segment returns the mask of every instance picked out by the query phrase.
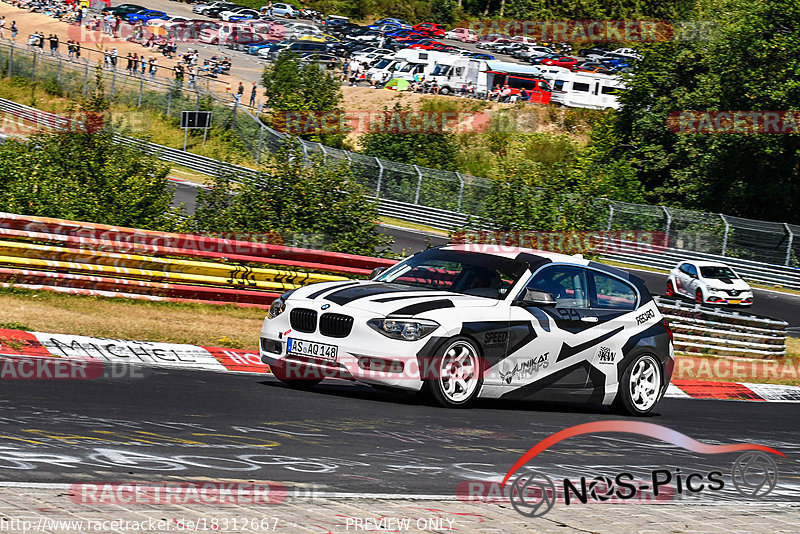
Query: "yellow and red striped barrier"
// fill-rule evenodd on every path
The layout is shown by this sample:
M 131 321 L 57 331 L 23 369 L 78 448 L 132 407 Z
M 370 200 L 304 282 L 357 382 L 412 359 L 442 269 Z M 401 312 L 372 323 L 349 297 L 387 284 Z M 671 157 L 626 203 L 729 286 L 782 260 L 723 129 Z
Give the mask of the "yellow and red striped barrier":
M 39 217 L 0 213 L 0 285 L 75 293 L 155 300 L 187 301 L 267 307 L 281 292 L 311 283 L 340 280 L 353 276 L 365 276 L 375 267 L 393 265 L 392 260 L 213 237 L 159 232 Z

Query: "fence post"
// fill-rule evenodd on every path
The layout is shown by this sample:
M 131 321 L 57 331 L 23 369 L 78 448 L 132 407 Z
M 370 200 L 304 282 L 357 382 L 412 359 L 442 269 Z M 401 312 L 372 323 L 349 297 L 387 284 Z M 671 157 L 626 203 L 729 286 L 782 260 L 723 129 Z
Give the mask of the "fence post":
M 62 63 L 63 61 L 59 56 L 58 60 L 57 79 L 57 83 L 59 83 L 60 85 L 61 79 Z
M 784 226 L 788 234 L 788 239 L 787 248 L 784 265 L 788 267 L 790 261 L 793 244 L 793 239 L 794 235 L 787 223 L 784 223 Z
M 110 94 L 109 99 L 113 99 L 117 72 L 115 68 L 112 72 L 112 81 L 110 89 Z
M 170 116 L 171 109 L 172 91 L 172 85 L 170 81 L 168 84 L 168 94 L 167 105 L 166 116 Z
M 457 209 L 456 211 L 460 212 L 462 207 L 463 192 L 465 183 L 463 176 L 458 172 L 454 172 L 458 178 L 460 182 L 458 198 L 457 203 Z
M 10 79 L 12 75 L 13 63 L 13 57 L 16 46 L 12 43 L 10 52 L 8 68 L 7 75 Z
M 38 54 L 35 52 L 33 54 L 32 66 L 31 81 L 35 81 L 35 75 L 37 58 Z
M 84 57 L 85 66 L 86 64 L 85 73 L 85 77 L 83 87 L 83 94 L 84 98 L 87 94 L 88 90 L 88 85 L 90 66 L 88 61 Z
M 256 162 L 260 164 L 260 156 L 262 148 L 263 140 L 263 135 L 264 129 L 263 125 L 260 125 L 259 130 L 258 143 L 256 157 Z
M 723 214 L 719 214 L 725 226 L 725 230 L 724 234 L 722 247 L 721 256 L 725 257 L 726 253 L 730 225 L 727 220 Z
M 419 204 L 420 190 L 421 190 L 422 180 L 423 176 L 421 171 L 417 165 L 414 165 L 414 169 L 417 171 L 418 175 L 418 182 L 416 191 L 415 195 L 414 204 L 417 205 Z
M 231 120 L 231 128 L 235 130 L 235 123 L 236 113 L 238 106 L 238 101 L 235 96 L 234 99 L 234 103 Z
M 667 207 L 665 206 L 661 206 L 661 207 L 665 214 L 667 219 L 666 222 L 665 229 L 665 233 L 667 237 L 669 236 L 671 227 L 672 219 L 671 214 Z
M 144 82 L 144 78 L 140 78 L 140 85 L 137 103 L 137 107 L 141 107 L 142 103 L 143 91 Z
M 610 232 L 612 228 L 612 224 L 614 211 L 614 207 L 613 203 L 609 202 L 609 215 L 607 227 L 607 232 Z
M 378 178 L 376 190 L 376 197 L 380 197 L 381 188 L 383 175 L 384 171 L 384 168 L 379 158 L 375 157 L 375 160 L 377 164 L 379 169 L 379 173 Z

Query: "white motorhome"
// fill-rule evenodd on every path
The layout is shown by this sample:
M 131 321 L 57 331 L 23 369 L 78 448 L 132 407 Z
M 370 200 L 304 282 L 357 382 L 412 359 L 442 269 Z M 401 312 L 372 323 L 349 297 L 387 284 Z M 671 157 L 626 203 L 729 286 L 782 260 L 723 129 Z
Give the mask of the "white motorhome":
M 433 70 L 431 74 L 440 86 L 440 94 L 457 93 L 463 87 L 471 82 L 477 94 L 486 93 L 492 89 L 497 83 L 501 83 L 508 76 L 541 77 L 541 67 L 493 60 L 481 60 L 454 56 L 437 61 L 437 65 Z
M 394 77 L 405 79 L 411 81 L 418 75 L 427 79 L 429 78 L 437 63 L 447 57 L 454 57 L 450 54 L 436 51 L 412 49 L 404 49 L 397 52 L 395 56 L 396 61 L 397 59 L 406 62 L 394 71 Z
M 620 104 L 618 98 L 619 93 L 625 89 L 625 85 L 619 76 L 598 73 L 578 72 L 567 72 L 557 73 L 544 73 L 545 78 L 550 82 L 553 89 L 552 101 L 570 107 L 579 107 L 593 109 L 620 109 Z

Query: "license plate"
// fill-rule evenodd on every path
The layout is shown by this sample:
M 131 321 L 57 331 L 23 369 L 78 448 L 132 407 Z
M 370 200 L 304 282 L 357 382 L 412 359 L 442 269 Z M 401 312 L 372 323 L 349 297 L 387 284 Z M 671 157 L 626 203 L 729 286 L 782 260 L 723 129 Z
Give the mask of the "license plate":
M 331 360 L 336 360 L 338 355 L 338 348 L 337 346 L 303 340 L 288 338 L 287 343 L 287 353 Z
M 728 303 L 731 304 L 740 304 L 741 302 L 741 300 L 730 300 L 729 298 Z

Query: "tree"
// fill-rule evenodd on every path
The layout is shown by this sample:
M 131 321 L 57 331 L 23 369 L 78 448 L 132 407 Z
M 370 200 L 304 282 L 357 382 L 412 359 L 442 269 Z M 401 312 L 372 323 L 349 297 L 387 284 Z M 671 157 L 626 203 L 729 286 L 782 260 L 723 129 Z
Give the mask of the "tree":
M 103 94 L 102 74 L 99 74 L 94 91 L 81 105 L 82 126 L 72 131 L 34 134 L 26 141 L 10 140 L 0 147 L 0 209 L 9 212 L 158 230 L 175 230 L 179 225 L 177 214 L 171 207 L 173 192 L 167 180 L 169 167 L 153 156 L 115 142 L 110 128 L 103 124 L 103 113 L 109 105 Z
M 733 134 L 686 134 L 671 132 L 666 123 L 670 113 L 686 110 L 729 110 L 733 111 L 798 110 L 800 106 L 800 40 L 800 4 L 795 0 L 777 0 L 766 3 L 753 3 L 740 0 L 711 0 L 697 18 L 717 18 L 717 29 L 708 40 L 660 43 L 647 47 L 645 57 L 628 82 L 628 91 L 621 96 L 623 110 L 609 117 L 609 126 L 593 132 L 594 161 L 601 165 L 622 161 L 635 171 L 650 200 L 660 203 L 755 218 L 799 222 L 800 216 L 790 200 L 800 196 L 800 135 Z
M 271 66 L 265 68 L 261 78 L 269 104 L 273 112 L 273 127 L 286 131 L 285 115 L 280 112 L 310 112 L 312 116 L 316 112 L 339 112 L 342 98 L 340 81 L 329 71 L 315 64 L 301 64 L 299 58 L 291 52 L 283 51 Z M 326 145 L 341 148 L 347 132 L 338 132 L 326 133 L 314 130 L 309 133 L 301 133 L 299 137 Z
M 454 135 L 446 132 L 440 133 L 404 133 L 404 131 L 392 131 L 393 118 L 409 113 L 410 108 L 402 106 L 397 102 L 390 111 L 384 107 L 384 122 L 370 124 L 370 132 L 361 136 L 362 152 L 368 156 L 379 157 L 391 161 L 445 170 L 455 170 L 458 148 Z
M 375 232 L 375 222 L 378 217 L 376 205 L 368 200 L 365 190 L 353 177 L 346 165 L 329 165 L 320 156 L 313 158 L 307 166 L 297 145 L 290 142 L 284 146 L 266 162 L 264 170 L 255 177 L 244 176 L 236 177 L 240 184 L 233 184 L 229 176 L 219 175 L 212 190 L 199 195 L 198 206 L 190 224 L 198 231 L 228 232 L 289 233 L 311 234 L 320 238 L 317 242 L 327 250 L 368 255 L 372 255 L 389 243 L 389 238 Z

